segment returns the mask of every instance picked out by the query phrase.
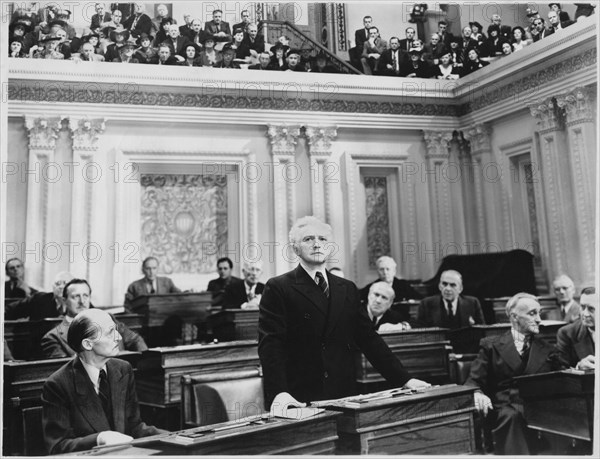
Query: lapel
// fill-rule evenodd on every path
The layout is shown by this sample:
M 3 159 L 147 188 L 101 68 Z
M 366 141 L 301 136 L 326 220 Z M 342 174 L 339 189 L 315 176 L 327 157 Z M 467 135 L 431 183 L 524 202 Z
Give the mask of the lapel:
M 100 399 L 96 393 L 91 381 L 79 358 L 75 357 L 73 362 L 72 369 L 73 380 L 75 391 L 76 406 L 82 415 L 88 422 L 94 431 L 99 432 L 111 429 L 106 420 Z M 113 407 L 114 405 L 114 397 L 113 399 Z
M 69 325 L 64 318 L 63 320 L 59 325 L 57 328 L 58 337 L 64 348 L 65 346 L 63 345 L 67 345 L 66 347 L 70 348 L 68 345 L 68 331 Z
M 107 363 L 108 372 L 107 373 L 109 382 L 111 397 L 112 410 L 115 430 L 121 432 L 125 432 L 125 416 L 126 398 L 127 384 L 123 381 L 122 381 L 125 376 L 111 358 Z
M 515 347 L 511 331 L 509 331 L 501 336 L 497 343 L 493 345 L 497 350 L 500 355 L 511 369 L 515 372 L 518 371 L 522 364 L 521 356 L 520 356 Z M 532 359 L 530 353 L 530 362 Z M 531 353 L 533 353 L 533 349 L 532 347 Z
M 344 312 L 346 303 L 345 299 L 346 293 L 346 284 L 341 280 L 328 275 L 327 278 L 330 291 L 330 295 L 329 308 L 330 314 L 326 329 L 326 335 L 332 332 L 338 321 L 339 316 Z
M 471 325 L 469 321 L 470 314 L 467 310 L 466 304 L 463 297 L 459 295 L 457 305 L 457 313 L 460 315 L 461 327 L 467 327 Z
M 530 354 L 524 374 L 533 374 L 537 373 L 540 368 L 547 362 L 549 352 L 547 352 L 546 348 L 551 346 L 543 341 L 534 336 L 532 342 Z
M 316 308 L 319 311 L 327 318 L 328 303 L 327 299 L 315 282 L 299 264 L 294 273 L 295 281 L 292 287 L 311 302 Z M 331 294 L 331 287 L 330 292 Z
M 576 338 L 574 345 L 577 357 L 580 359 L 582 359 L 588 355 L 593 354 L 595 351 L 593 343 L 589 335 L 589 333 L 582 321 L 579 321 L 577 329 Z
M 433 319 L 433 323 L 439 323 L 446 324 L 448 319 L 447 315 L 445 302 L 444 298 L 440 295 L 438 295 L 438 306 L 432 312 Z

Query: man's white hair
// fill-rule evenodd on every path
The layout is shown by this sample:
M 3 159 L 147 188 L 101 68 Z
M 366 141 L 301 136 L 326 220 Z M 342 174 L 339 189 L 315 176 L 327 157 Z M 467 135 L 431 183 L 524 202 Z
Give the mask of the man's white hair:
M 289 241 L 294 244 L 299 242 L 300 235 L 300 231 L 307 226 L 311 225 L 318 226 L 325 228 L 329 236 L 333 235 L 332 234 L 332 229 L 330 225 L 321 221 L 317 217 L 311 216 L 306 216 L 297 220 L 292 227 L 289 233 Z
M 531 294 L 523 292 L 520 292 L 511 297 L 508 301 L 506 305 L 506 314 L 509 318 L 512 311 L 517 307 L 520 300 L 525 299 L 531 299 L 538 302 L 537 297 Z
M 380 256 L 376 261 L 376 266 L 379 267 L 379 264 L 383 262 L 391 262 L 395 268 L 396 266 L 397 268 L 397 264 L 393 258 L 389 256 Z

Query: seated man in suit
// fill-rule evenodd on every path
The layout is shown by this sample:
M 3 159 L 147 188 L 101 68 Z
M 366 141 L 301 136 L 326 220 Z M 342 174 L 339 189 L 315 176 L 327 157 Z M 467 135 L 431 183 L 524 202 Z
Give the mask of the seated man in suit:
M 186 57 L 185 52 L 187 45 L 191 43 L 187 37 L 180 35 L 179 27 L 175 24 L 171 24 L 168 29 L 168 36 L 165 41 L 160 44 L 167 44 L 171 49 L 171 55 L 176 58 L 179 62 L 183 62 Z
M 259 260 L 255 262 L 244 262 L 242 270 L 244 277 L 244 281 L 239 280 L 233 281 L 226 287 L 223 302 L 223 308 L 229 309 L 233 308 L 250 309 L 258 309 L 264 287 L 258 280 L 262 271 L 262 262 Z
M 555 32 L 562 30 L 569 26 L 573 24 L 574 22 L 570 20 L 561 20 L 558 12 L 552 10 L 548 12 L 548 19 L 549 25 L 553 30 Z
M 399 331 L 411 329 L 407 318 L 391 309 L 392 304 L 395 296 L 393 288 L 386 282 L 380 281 L 372 284 L 368 295 L 367 312 L 371 321 L 377 330 L 384 331 Z
M 595 359 L 595 323 L 599 300 L 595 287 L 587 287 L 581 293 L 580 301 L 581 307 L 581 319 L 575 322 L 560 328 L 557 335 L 557 342 L 556 346 L 559 353 L 559 358 L 562 366 L 566 368 L 575 368 L 581 370 L 595 370 L 596 366 Z
M 176 287 L 171 279 L 167 277 L 161 277 L 157 276 L 159 263 L 157 258 L 150 256 L 145 259 L 142 264 L 142 270 L 144 277 L 131 283 L 128 288 L 125 298 L 125 306 L 129 305 L 136 298 L 140 296 L 158 294 L 181 293 L 180 289 Z
M 143 33 L 150 35 L 152 31 L 152 19 L 148 15 L 144 13 L 144 4 L 140 2 L 136 2 L 134 5 L 134 12 L 124 21 L 123 26 L 130 31 L 131 35 L 137 38 Z
M 208 291 L 212 293 L 212 305 L 221 305 L 223 301 L 223 297 L 227 286 L 233 282 L 240 281 L 242 280 L 232 275 L 233 262 L 229 257 L 224 257 L 217 260 L 217 269 L 219 277 L 208 282 L 207 292 Z
M 218 9 L 214 9 L 212 13 L 214 19 L 205 23 L 204 31 L 208 34 L 212 35 L 216 42 L 218 43 L 231 41 L 232 37 L 231 29 L 229 23 L 222 21 L 222 10 Z
M 372 282 L 360 290 L 361 301 L 366 302 L 371 286 L 375 283 L 381 281 L 388 283 L 394 291 L 396 301 L 403 301 L 409 299 L 420 299 L 421 295 L 412 288 L 408 281 L 396 277 L 397 269 L 397 265 L 394 259 L 388 256 L 381 256 L 376 261 L 376 266 L 378 273 L 379 279 Z
M 78 355 L 49 377 L 43 386 L 42 395 L 44 440 L 49 454 L 53 455 L 71 452 L 88 450 L 98 446 L 130 442 L 134 438 L 149 436 L 165 432 L 141 422 L 133 372 L 130 363 L 112 358 L 118 354 L 121 337 L 113 320 L 106 312 L 96 309 L 88 309 L 76 315 L 69 327 L 68 342 Z
M 369 30 L 369 39 L 363 45 L 363 51 L 360 59 L 361 61 L 362 67 L 364 74 L 369 75 L 379 74 L 379 65 L 381 56 L 387 48 L 387 42 L 381 38 L 377 27 L 371 27 Z
M 65 311 L 64 301 L 62 295 L 64 287 L 74 276 L 67 272 L 61 272 L 56 275 L 53 284 L 53 292 L 37 292 L 33 295 L 16 302 L 7 304 L 5 308 L 5 320 L 13 320 L 21 318 L 29 317 L 29 320 L 34 321 L 62 316 Z
M 547 372 L 558 369 L 558 362 L 553 346 L 541 339 L 536 338 L 541 321 L 540 314 L 541 307 L 535 296 L 527 293 L 518 293 L 507 302 L 506 311 L 511 323 L 511 330 L 507 333 L 482 339 L 478 356 L 472 363 L 469 376 L 465 384 L 479 389 L 475 394 L 475 404 L 477 409 L 482 412 L 493 427 L 495 454 L 520 455 L 530 454 L 522 405 L 513 377 L 517 376 Z
M 10 258 L 5 265 L 5 272 L 8 278 L 8 279 L 5 283 L 5 298 L 26 298 L 38 292 L 38 291 L 27 284 L 24 279 L 24 263 L 18 258 Z
M 78 313 L 91 307 L 90 299 L 91 295 L 91 288 L 86 280 L 82 279 L 73 279 L 63 288 L 63 297 L 66 307 L 66 312 L 62 322 L 47 333 L 42 339 L 41 344 L 43 353 L 46 358 L 58 358 L 67 357 L 75 355 L 75 351 L 69 346 L 67 337 L 70 324 Z M 119 350 L 125 350 L 142 352 L 148 349 L 148 348 L 143 338 L 120 322 L 116 322 L 118 330 L 123 339 L 119 343 Z
M 581 308 L 579 304 L 574 300 L 575 288 L 574 284 L 571 278 L 566 275 L 558 275 L 553 282 L 553 288 L 557 302 L 560 308 L 561 319 L 568 323 L 576 322 L 580 318 Z
M 422 300 L 418 310 L 417 323 L 420 327 L 441 327 L 455 329 L 471 326 L 477 324 L 484 324 L 483 312 L 478 299 L 474 297 L 460 295 L 463 289 L 462 278 L 461 274 L 453 270 L 443 271 L 440 278 L 439 289 L 441 294 L 429 297 Z

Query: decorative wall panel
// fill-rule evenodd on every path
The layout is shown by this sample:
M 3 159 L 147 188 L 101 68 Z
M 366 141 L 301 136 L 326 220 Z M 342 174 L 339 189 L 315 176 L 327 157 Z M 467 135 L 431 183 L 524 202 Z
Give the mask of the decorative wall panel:
M 387 181 L 386 177 L 374 177 L 364 177 L 364 181 L 366 197 L 367 227 L 367 243 L 368 249 L 369 267 L 375 269 L 375 263 L 378 257 L 391 253 L 387 188 Z

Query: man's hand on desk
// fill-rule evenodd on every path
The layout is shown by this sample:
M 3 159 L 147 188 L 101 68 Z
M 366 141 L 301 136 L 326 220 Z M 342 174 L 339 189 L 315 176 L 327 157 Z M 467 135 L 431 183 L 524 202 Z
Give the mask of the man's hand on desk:
M 401 323 L 395 324 L 387 323 L 381 324 L 378 330 L 379 331 L 384 332 L 388 332 L 401 331 L 410 330 L 411 328 L 410 324 L 407 322 L 403 322 Z
M 577 363 L 576 369 L 579 370 L 595 370 L 596 366 L 595 360 L 595 356 L 593 355 L 589 355 L 587 356 Z
M 476 391 L 474 394 L 475 404 L 476 409 L 484 414 L 484 416 L 487 416 L 489 410 L 493 410 L 493 406 L 490 398 L 484 394 L 480 391 Z
M 276 412 L 280 412 L 291 406 L 294 407 L 307 407 L 306 403 L 299 402 L 287 392 L 282 392 L 277 395 L 274 399 L 271 405 L 270 409 L 271 413 Z
M 431 387 L 431 384 L 424 381 L 418 379 L 412 378 L 406 383 L 403 387 L 407 389 L 421 389 Z
M 127 443 L 131 442 L 133 439 L 133 437 L 114 431 L 104 431 L 99 433 L 97 439 L 97 445 L 100 446 Z

